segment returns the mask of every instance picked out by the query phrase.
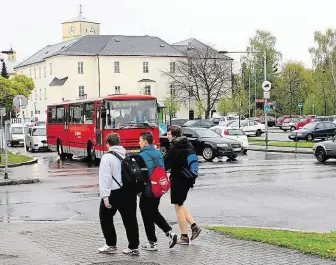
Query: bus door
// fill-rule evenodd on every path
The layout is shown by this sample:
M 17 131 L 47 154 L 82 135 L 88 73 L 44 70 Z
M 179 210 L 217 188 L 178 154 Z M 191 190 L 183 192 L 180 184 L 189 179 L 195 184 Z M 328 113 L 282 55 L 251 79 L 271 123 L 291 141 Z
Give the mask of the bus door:
M 103 154 L 103 151 L 105 147 L 103 137 L 103 123 L 106 118 L 106 111 L 105 106 L 101 103 L 97 103 L 95 107 L 96 108 L 95 111 L 96 115 L 94 116 L 96 117 L 95 130 L 96 148 L 97 152 L 96 153 L 98 158 L 101 158 Z
M 64 130 L 62 142 L 63 142 L 63 152 L 68 153 L 72 152 L 70 151 L 69 134 L 69 125 L 70 113 L 70 109 L 69 105 L 64 105 Z

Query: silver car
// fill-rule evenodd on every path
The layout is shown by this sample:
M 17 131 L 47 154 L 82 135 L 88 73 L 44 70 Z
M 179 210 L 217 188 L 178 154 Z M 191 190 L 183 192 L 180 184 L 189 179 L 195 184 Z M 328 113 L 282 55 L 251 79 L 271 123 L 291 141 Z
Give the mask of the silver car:
M 284 132 L 285 131 L 289 130 L 294 131 L 297 129 L 297 125 L 300 119 L 301 118 L 288 118 L 282 123 L 281 128 Z
M 332 158 L 336 158 L 336 136 L 334 136 L 331 140 L 320 142 L 315 144 L 313 148 L 313 153 L 317 160 L 322 163 L 326 162 L 328 159 Z
M 44 126 L 34 126 L 29 128 L 25 138 L 26 142 L 26 150 L 31 152 L 36 151 L 47 151 L 48 149 L 47 139 L 46 132 L 46 127 Z

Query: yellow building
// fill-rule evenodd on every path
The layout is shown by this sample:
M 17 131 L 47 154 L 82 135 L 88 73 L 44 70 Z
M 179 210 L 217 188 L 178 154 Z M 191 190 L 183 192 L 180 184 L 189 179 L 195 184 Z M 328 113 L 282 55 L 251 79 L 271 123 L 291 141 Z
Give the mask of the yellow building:
M 63 41 L 65 41 L 89 35 L 100 35 L 100 23 L 90 21 L 85 18 L 82 13 L 82 5 L 80 5 L 79 15 L 76 17 L 68 21 L 62 23 L 63 27 Z

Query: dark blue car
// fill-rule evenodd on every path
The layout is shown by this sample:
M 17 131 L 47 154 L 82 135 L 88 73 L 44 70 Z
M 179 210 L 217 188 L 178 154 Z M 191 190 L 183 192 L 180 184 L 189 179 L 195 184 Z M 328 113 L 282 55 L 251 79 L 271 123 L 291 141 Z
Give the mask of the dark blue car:
M 327 139 L 336 135 L 336 125 L 332 122 L 327 121 L 323 122 L 320 122 L 310 123 L 306 125 L 302 128 L 298 130 L 292 131 L 288 137 L 292 140 L 295 141 L 304 140 L 308 141 L 312 141 L 315 139 Z

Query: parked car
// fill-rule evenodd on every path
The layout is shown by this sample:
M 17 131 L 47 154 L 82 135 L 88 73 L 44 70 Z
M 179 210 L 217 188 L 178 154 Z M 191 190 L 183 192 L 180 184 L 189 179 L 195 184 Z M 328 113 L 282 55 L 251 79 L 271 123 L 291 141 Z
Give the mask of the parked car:
M 326 139 L 330 137 L 332 137 L 336 135 L 336 125 L 335 123 L 326 121 L 327 122 L 320 122 L 310 123 L 306 125 L 302 128 L 298 130 L 292 131 L 288 138 L 294 141 L 304 140 L 308 141 L 312 141 L 315 139 Z
M 228 124 L 227 123 L 227 127 L 235 128 L 241 128 L 246 135 L 251 136 L 256 136 L 258 137 L 265 133 L 265 125 L 260 123 L 256 121 L 246 120 L 242 121 L 240 121 L 240 127 L 239 126 L 239 121 L 234 121 Z
M 268 121 L 267 123 L 268 127 L 275 127 L 276 125 L 276 120 L 275 118 L 271 116 L 267 116 L 267 121 Z M 265 124 L 265 116 L 260 116 L 262 117 L 258 117 L 257 120 L 259 122 L 262 124 Z
M 191 120 L 182 125 L 182 127 L 193 127 L 206 128 L 210 128 L 216 125 L 209 120 L 204 119 L 200 119 L 198 120 Z
M 283 131 L 287 131 L 289 130 L 293 131 L 297 129 L 297 123 L 299 122 L 300 118 L 288 118 L 284 120 L 281 126 L 281 128 Z
M 224 137 L 221 136 L 211 130 L 204 128 L 195 128 L 183 127 L 182 130 L 183 136 L 187 137 L 188 139 L 194 147 L 197 154 L 201 156 L 207 161 L 212 161 L 216 157 L 221 157 L 225 156 L 231 159 L 235 159 L 241 152 L 241 144 L 239 141 Z M 160 136 L 160 142 L 161 150 L 164 155 L 169 151 L 170 144 L 166 136 Z
M 236 117 L 234 116 L 223 116 L 225 117 L 220 117 L 219 124 L 217 125 L 225 125 L 230 122 L 236 120 Z
M 328 159 L 332 158 L 336 158 L 336 137 L 333 137 L 332 140 L 320 142 L 315 144 L 313 148 L 313 153 L 317 160 L 322 163 L 326 162 Z
M 232 139 L 237 140 L 241 143 L 242 147 L 242 153 L 245 154 L 247 153 L 248 147 L 248 139 L 242 129 L 236 128 L 228 128 L 224 126 L 215 126 L 209 129 L 224 137 L 226 137 Z
M 23 125 L 19 123 L 14 123 L 16 124 L 11 124 L 9 129 L 10 135 L 8 140 L 7 143 L 8 146 L 24 146 L 24 139 L 26 132 L 27 134 L 28 129 L 26 125 Z M 24 126 L 24 131 L 23 129 Z
M 29 128 L 27 133 L 25 137 L 26 143 L 26 150 L 31 152 L 38 151 L 47 151 L 48 149 L 47 139 L 46 132 L 46 127 L 44 126 L 35 126 Z
M 176 125 L 180 126 L 184 124 L 190 120 L 188 119 L 183 119 L 173 118 L 171 121 L 171 125 Z M 167 125 L 170 125 L 170 121 L 167 121 Z

